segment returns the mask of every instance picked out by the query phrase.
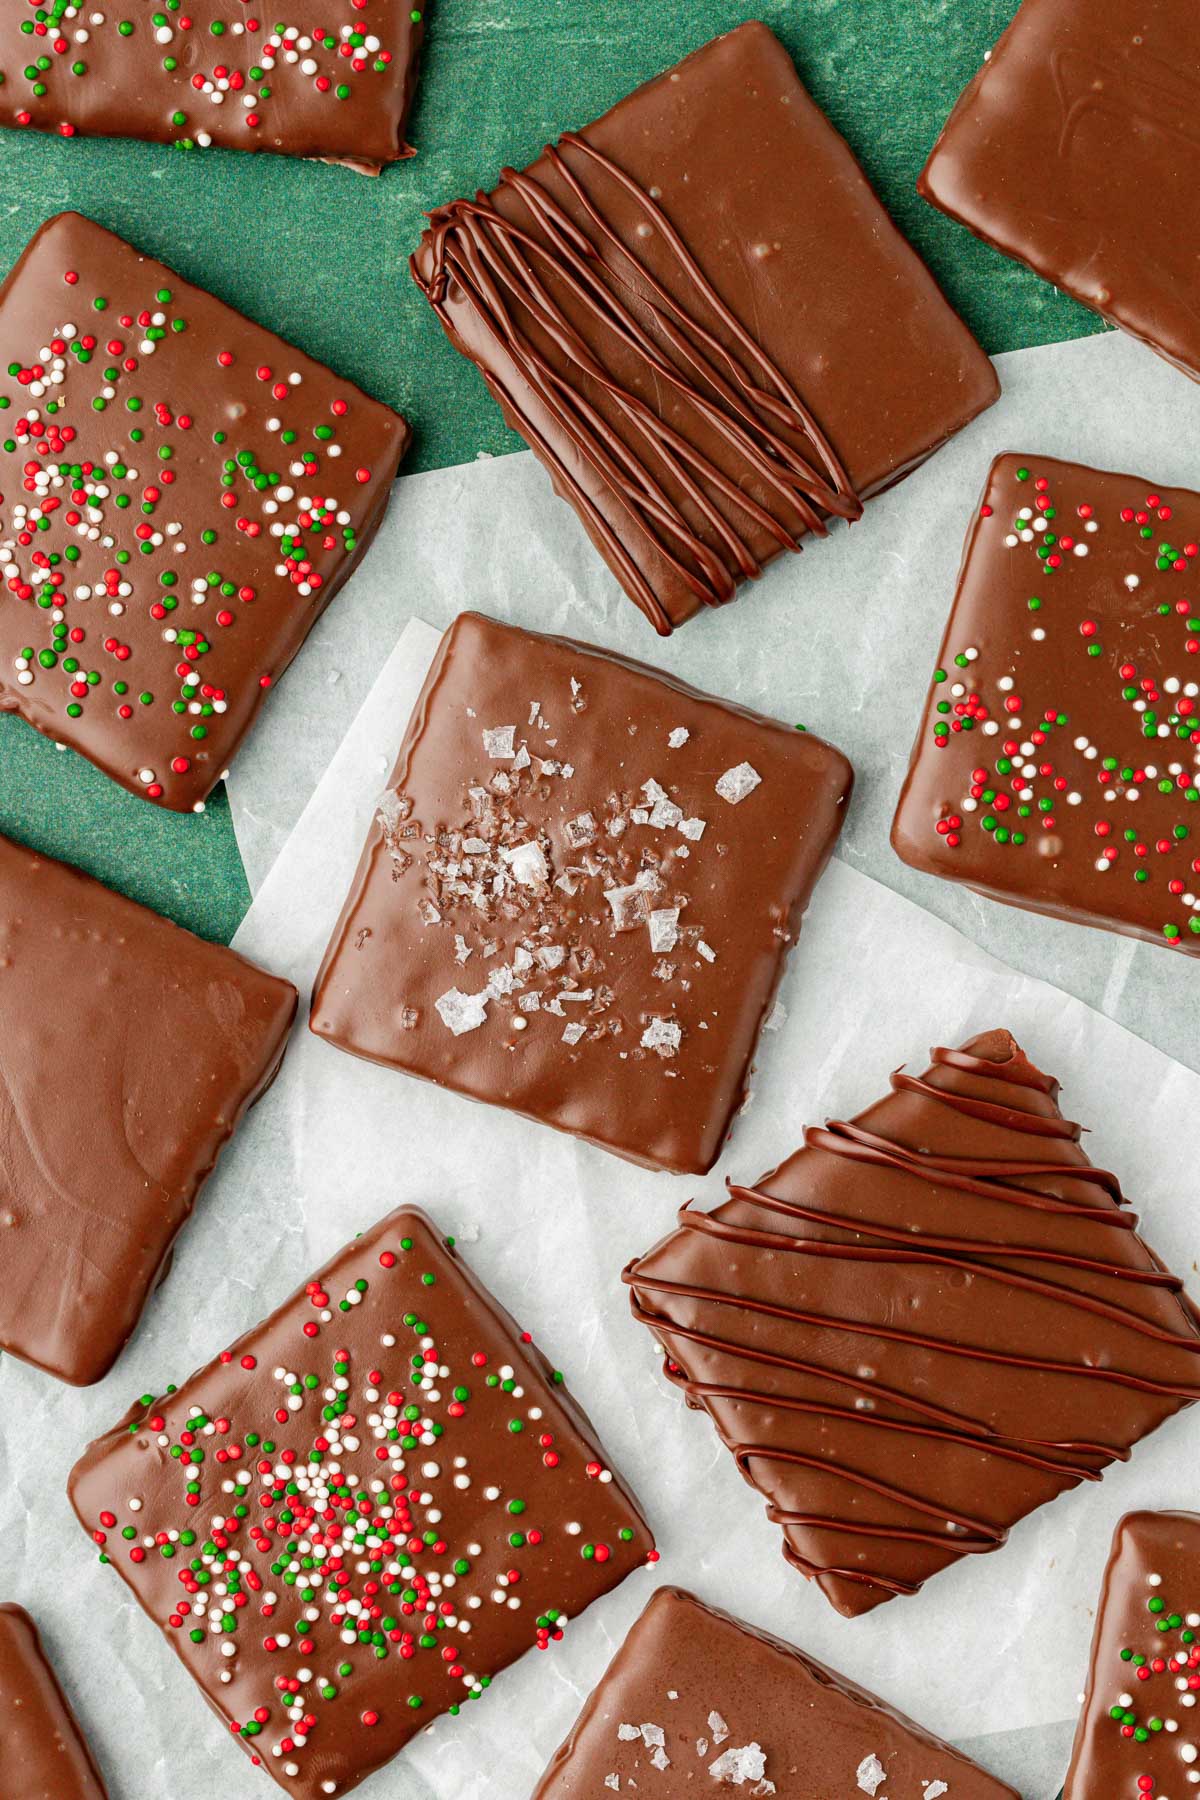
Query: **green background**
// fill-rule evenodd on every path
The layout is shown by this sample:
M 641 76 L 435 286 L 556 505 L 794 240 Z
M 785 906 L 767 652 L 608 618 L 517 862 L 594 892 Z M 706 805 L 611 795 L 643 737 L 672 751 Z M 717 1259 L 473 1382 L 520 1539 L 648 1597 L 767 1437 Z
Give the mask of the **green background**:
M 492 182 L 501 166 L 529 162 L 548 138 L 587 122 L 640 82 L 747 16 L 766 20 L 786 43 L 811 91 L 852 145 L 894 217 L 930 263 L 950 298 L 991 353 L 1101 330 L 1096 318 L 917 199 L 915 177 L 954 101 L 1014 12 L 1017 0 L 737 0 L 432 0 L 420 95 L 409 133 L 420 154 L 375 180 L 311 162 L 222 151 L 181 152 L 123 140 L 73 140 L 0 129 L 0 265 L 6 272 L 47 215 L 74 207 L 112 228 L 404 411 L 417 429 L 408 472 L 519 449 L 473 370 L 456 356 L 408 276 L 406 263 L 427 209 Z M 10 718 L 0 718 L 0 831 L 69 860 L 208 937 L 229 940 L 250 899 L 222 790 L 202 816 L 177 816 L 124 793 L 86 762 Z

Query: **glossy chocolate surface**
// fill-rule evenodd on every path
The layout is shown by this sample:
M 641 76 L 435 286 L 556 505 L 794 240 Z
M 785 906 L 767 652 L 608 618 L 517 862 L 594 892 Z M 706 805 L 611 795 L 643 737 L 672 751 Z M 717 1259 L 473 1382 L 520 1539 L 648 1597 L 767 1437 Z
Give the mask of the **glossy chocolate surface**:
M 1200 494 L 1039 457 L 1003 455 L 994 463 L 968 539 L 957 591 L 892 832 L 893 847 L 912 866 L 968 885 L 992 898 L 1193 952 L 1200 951 L 1200 609 L 1194 603 L 1193 579 L 1200 564 Z
M 1036 1069 L 1007 1032 L 993 1030 L 958 1050 L 937 1049 L 925 1075 L 893 1074 L 890 1094 L 853 1119 L 807 1130 L 804 1147 L 753 1188 L 735 1187 L 711 1216 L 683 1208 L 678 1230 L 625 1272 L 635 1312 L 665 1351 L 665 1371 L 691 1406 L 704 1409 L 783 1533 L 783 1553 L 845 1615 L 858 1615 L 919 1585 L 962 1556 L 996 1551 L 1026 1514 L 1101 1472 L 1176 1411 L 1200 1397 L 1200 1315 L 1138 1234 L 1115 1175 L 1092 1166 L 1080 1143 L 1081 1127 L 1060 1114 L 1057 1082 Z
M 417 705 L 315 988 L 310 1028 L 341 1048 L 556 1126 L 652 1167 L 701 1172 L 715 1160 L 744 1096 L 751 1056 L 805 909 L 840 827 L 853 776 L 844 756 L 813 736 L 694 691 L 658 672 L 584 645 L 462 614 L 446 636 Z
M 190 149 L 205 146 L 274 151 L 344 162 L 370 172 L 413 153 L 404 139 L 430 0 L 291 0 L 284 11 L 224 0 L 178 0 L 153 11 L 135 7 L 90 8 L 81 4 L 7 7 L 0 28 L 0 124 L 65 135 L 125 135 Z
M 1117 1527 L 1101 1589 L 1087 1685 L 1063 1800 L 1173 1800 L 1193 1792 L 1200 1769 L 1200 1717 L 1196 1714 L 1200 1684 L 1200 1514 L 1144 1511 L 1126 1515 Z
M 1194 240 L 1200 217 L 1200 135 L 1195 124 L 1200 78 L 1196 54 L 1196 12 L 1191 0 L 1027 0 L 953 111 L 919 181 L 921 194 L 989 244 L 1020 261 L 1190 373 L 1200 378 L 1200 319 L 1194 303 Z
M 694 1800 L 695 1795 L 735 1788 L 748 1795 L 804 1800 L 863 1793 L 889 1800 L 1020 1800 L 1013 1790 L 861 1688 L 781 1641 L 703 1603 L 682 1589 L 660 1588 L 631 1630 L 536 1789 L 532 1800 L 602 1800 L 606 1793 L 655 1795 L 655 1800 Z
M 703 608 L 733 599 L 739 583 L 833 517 L 857 517 L 862 499 L 900 479 L 998 396 L 992 367 L 880 205 L 848 147 L 806 93 L 785 50 L 765 26 L 753 21 L 714 41 L 545 153 L 523 174 L 506 168 L 494 193 L 439 208 L 413 260 L 413 270 L 457 349 L 477 363 L 510 424 L 528 440 L 629 595 L 662 634 Z
M 244 1750 L 296 1800 L 345 1794 L 438 1716 L 484 1698 L 492 1677 L 531 1648 L 551 1650 L 585 1606 L 647 1561 L 654 1543 L 633 1499 L 608 1466 L 590 1425 L 546 1359 L 475 1280 L 422 1212 L 403 1208 L 359 1236 L 275 1313 L 166 1398 L 141 1407 L 86 1452 L 70 1478 L 74 1509 Z
M 129 791 L 181 812 L 197 807 L 219 781 L 265 697 L 367 547 L 385 509 L 394 473 L 411 434 L 405 421 L 291 346 L 78 214 L 60 214 L 40 230 L 0 291 L 0 706 L 83 754 Z
M 108 1800 L 107 1790 L 62 1688 L 44 1652 L 35 1622 L 19 1605 L 0 1602 L 0 1779 L 4 1800 Z
M 103 1377 L 130 1337 L 218 1153 L 278 1066 L 296 1005 L 295 989 L 223 947 L 207 943 L 73 869 L 0 838 L 0 1288 L 0 1347 L 75 1385 Z

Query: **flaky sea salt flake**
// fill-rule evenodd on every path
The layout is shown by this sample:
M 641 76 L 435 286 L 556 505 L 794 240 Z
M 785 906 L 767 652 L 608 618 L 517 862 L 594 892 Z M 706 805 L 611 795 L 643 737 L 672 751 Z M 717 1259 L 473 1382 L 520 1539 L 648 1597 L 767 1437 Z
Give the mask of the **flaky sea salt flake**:
M 762 778 L 749 762 L 744 762 L 727 770 L 718 780 L 715 785 L 716 792 L 731 805 L 739 804 L 743 800 L 760 784 Z
M 643 1033 L 640 1041 L 643 1048 L 655 1050 L 660 1057 L 667 1059 L 674 1057 L 680 1046 L 682 1034 L 681 1027 L 673 1020 L 654 1017 Z
M 549 866 L 541 846 L 534 839 L 500 851 L 501 858 L 508 866 L 515 880 L 520 884 L 527 887 L 545 886 L 549 879 Z
M 646 919 L 649 911 L 646 888 L 637 884 L 605 890 L 605 898 L 610 906 L 616 931 L 621 932 L 637 929 Z
M 435 1006 L 443 1022 L 456 1037 L 479 1027 L 485 1023 L 487 1005 L 489 996 L 485 993 L 472 995 L 464 994 L 455 987 L 435 1000 Z
M 874 1753 L 869 1753 L 860 1763 L 856 1771 L 857 1786 L 863 1792 L 873 1797 L 886 1779 L 886 1770 L 878 1758 Z
M 485 729 L 482 734 L 485 751 L 489 758 L 496 760 L 513 758 L 515 751 L 515 724 Z
M 678 928 L 679 908 L 653 910 L 649 915 L 650 948 L 653 955 L 668 952 L 674 948 L 678 937 Z
M 765 1772 L 765 1755 L 757 1741 L 742 1747 L 731 1747 L 720 1755 L 709 1767 L 710 1777 L 728 1786 L 741 1787 L 751 1782 L 756 1783 L 763 1779 Z
M 677 749 L 681 747 L 688 741 L 690 734 L 687 728 L 679 727 L 672 730 L 668 736 L 668 746 L 673 749 Z

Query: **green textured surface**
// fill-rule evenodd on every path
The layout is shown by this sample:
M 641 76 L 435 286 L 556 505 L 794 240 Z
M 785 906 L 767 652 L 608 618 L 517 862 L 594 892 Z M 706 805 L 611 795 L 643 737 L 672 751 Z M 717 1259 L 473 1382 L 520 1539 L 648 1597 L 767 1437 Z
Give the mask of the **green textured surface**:
M 271 156 L 214 151 L 185 153 L 122 140 L 73 140 L 0 130 L 0 267 L 7 270 L 45 217 L 69 206 L 92 216 L 323 359 L 411 417 L 418 435 L 408 470 L 436 467 L 518 448 L 474 372 L 454 354 L 407 275 L 406 262 L 427 208 L 492 181 L 502 164 L 530 161 L 548 138 L 591 119 L 636 85 L 716 34 L 753 15 L 771 24 L 792 51 L 807 85 L 857 151 L 887 206 L 927 259 L 989 353 L 1100 330 L 1098 319 L 918 201 L 915 177 L 955 99 L 1015 10 L 1015 0 L 764 0 L 755 8 L 743 0 L 433 0 L 421 94 L 410 132 L 420 155 L 373 180 L 340 169 Z M 0 830 L 65 858 L 209 937 L 228 940 L 250 901 L 226 804 L 219 793 L 202 817 L 175 816 L 125 794 L 70 751 L 61 752 L 17 720 L 0 718 Z

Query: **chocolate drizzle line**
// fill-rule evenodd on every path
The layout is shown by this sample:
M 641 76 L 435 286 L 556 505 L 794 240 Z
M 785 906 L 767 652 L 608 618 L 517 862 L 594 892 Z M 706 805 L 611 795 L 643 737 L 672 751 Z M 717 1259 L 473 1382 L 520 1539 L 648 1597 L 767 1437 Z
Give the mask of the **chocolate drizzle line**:
M 783 1199 L 761 1188 L 729 1185 L 730 1201 L 821 1231 L 818 1237 L 698 1212 L 688 1203 L 678 1213 L 679 1232 L 703 1235 L 729 1245 L 737 1267 L 737 1290 L 723 1291 L 650 1273 L 635 1261 L 624 1272 L 635 1317 L 650 1328 L 667 1349 L 666 1372 L 694 1406 L 712 1408 L 717 1402 L 772 1418 L 791 1413 L 915 1440 L 914 1457 L 921 1457 L 920 1443 L 957 1445 L 1056 1476 L 1062 1489 L 1100 1479 L 1105 1464 L 1130 1457 L 1129 1445 L 1005 1436 L 962 1411 L 819 1363 L 813 1353 L 830 1333 L 848 1333 L 984 1363 L 1108 1384 L 1187 1404 L 1200 1398 L 1200 1362 L 1194 1383 L 1152 1379 L 1131 1369 L 1006 1352 L 995 1346 L 948 1341 L 869 1318 L 858 1320 L 782 1305 L 755 1292 L 757 1258 L 736 1252 L 762 1252 L 770 1266 L 791 1255 L 870 1265 L 939 1267 L 1085 1312 L 1176 1350 L 1200 1357 L 1200 1335 L 1164 1328 L 1135 1309 L 1050 1278 L 1053 1267 L 1180 1296 L 1183 1318 L 1194 1327 L 1199 1317 L 1178 1280 L 1143 1246 L 1148 1266 L 1130 1267 L 1092 1255 L 1024 1242 L 1000 1242 L 909 1230 Z M 943 1155 L 912 1149 L 851 1122 L 833 1121 L 805 1133 L 806 1147 L 1030 1213 L 1071 1215 L 1082 1235 L 1136 1230 L 1115 1175 L 1087 1164 Z M 877 1495 L 914 1517 L 913 1525 L 865 1523 L 768 1502 L 768 1516 L 783 1527 L 975 1554 L 999 1548 L 1008 1531 L 928 1501 L 880 1476 L 800 1449 L 740 1441 L 715 1418 L 743 1476 L 758 1487 L 757 1466 L 805 1469 Z M 1081 1136 L 1078 1124 L 979 1099 L 896 1071 L 891 1088 L 1003 1130 L 1074 1143 Z M 700 1303 L 707 1310 L 792 1323 L 809 1359 L 734 1341 L 671 1316 L 671 1299 Z M 1008 1064 L 941 1047 L 932 1052 L 934 1067 L 1055 1096 L 1058 1085 L 1033 1068 L 1015 1049 Z M 871 1397 L 863 1410 L 759 1390 L 752 1381 L 730 1383 L 729 1367 L 756 1364 Z M 900 1594 L 921 1586 L 881 1567 L 836 1567 L 808 1561 L 785 1535 L 784 1555 L 805 1573 Z M 725 1382 L 694 1379 L 676 1359 L 676 1347 L 688 1344 L 727 1360 Z M 1063 1179 L 1089 1184 L 1104 1198 L 1091 1207 L 1046 1190 Z M 934 1532 L 921 1523 L 926 1516 L 941 1522 Z M 669 1304 L 652 1311 L 652 1295 Z
M 732 600 L 738 583 L 762 572 L 749 541 L 722 512 L 717 496 L 784 548 L 799 551 L 802 532 L 826 535 L 828 516 L 857 520 L 863 509 L 835 449 L 790 382 L 719 295 L 660 205 L 627 173 L 586 139 L 570 132 L 544 151 L 547 162 L 587 219 L 590 235 L 533 174 L 503 168 L 498 187 L 517 195 L 533 224 L 525 227 L 502 214 L 488 195 L 457 201 L 430 214 L 432 263 L 428 281 L 412 272 L 452 338 L 455 334 L 446 296 L 452 284 L 546 409 L 567 445 L 636 515 L 663 557 L 700 601 L 714 606 Z M 729 449 L 747 474 L 733 477 L 613 375 L 563 309 L 569 301 L 648 376 L 648 385 L 672 388 Z M 581 512 L 636 601 L 661 633 L 673 624 L 646 576 L 553 442 L 538 436 L 523 412 L 521 427 Z M 617 231 L 597 191 L 606 182 L 633 203 L 678 270 L 686 300 L 677 299 Z M 617 431 L 588 398 L 588 389 L 601 389 L 621 417 Z M 564 374 L 539 346 L 530 327 L 552 344 L 567 366 Z M 751 497 L 746 476 L 771 496 L 772 506 Z

